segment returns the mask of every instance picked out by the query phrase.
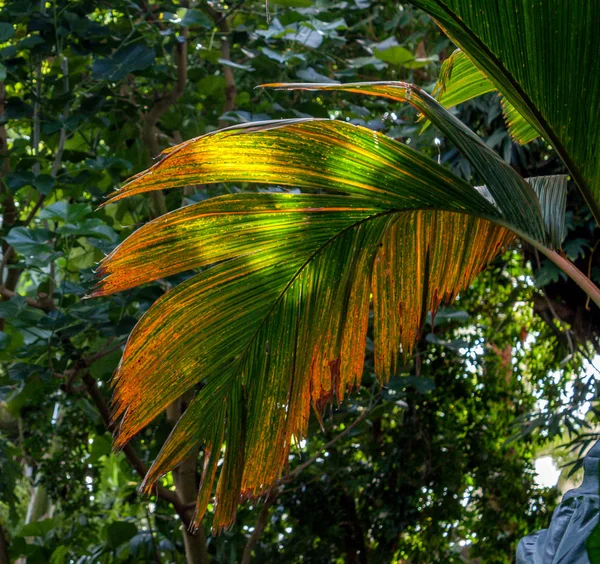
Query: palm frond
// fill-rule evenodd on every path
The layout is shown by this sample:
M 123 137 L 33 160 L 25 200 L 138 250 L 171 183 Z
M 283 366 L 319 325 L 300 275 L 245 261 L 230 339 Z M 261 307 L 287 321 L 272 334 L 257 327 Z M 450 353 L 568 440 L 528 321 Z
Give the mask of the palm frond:
M 430 14 L 456 44 L 470 57 L 514 107 L 556 150 L 582 192 L 596 219 L 600 221 L 600 160 L 597 155 L 600 144 L 600 56 L 600 3 L 595 0 L 495 0 L 410 0 L 413 4 Z
M 277 84 L 266 84 L 262 86 L 282 90 L 339 91 L 376 96 L 411 104 L 415 108 L 440 129 L 443 133 L 470 162 L 473 167 L 482 178 L 497 207 L 513 226 L 532 239 L 551 245 L 546 235 L 538 199 L 533 190 L 521 176 L 508 165 L 472 131 L 433 98 L 416 85 L 400 82 L 369 82 L 367 83 L 326 84 L 303 83 Z
M 428 312 L 453 299 L 514 237 L 510 217 L 473 187 L 423 155 L 378 133 L 342 122 L 296 121 L 230 129 L 196 139 L 167 152 L 162 161 L 127 184 L 115 198 L 186 184 L 231 181 L 297 186 L 316 193 L 290 194 L 274 192 L 229 195 L 183 208 L 151 222 L 134 233 L 103 261 L 94 295 L 104 295 L 190 269 L 204 269 L 160 298 L 141 319 L 131 335 L 115 377 L 114 420 L 119 422 L 116 444 L 122 446 L 185 391 L 195 387 L 199 392 L 172 432 L 146 478 L 146 489 L 200 444 L 204 447 L 203 481 L 198 500 L 196 523 L 201 521 L 217 480 L 215 526 L 219 530 L 232 522 L 239 500 L 263 494 L 281 474 L 291 446 L 306 434 L 311 409 L 321 417 L 328 402 L 339 400 L 361 381 L 369 313 L 373 311 L 376 372 L 382 383 L 395 373 L 402 356 L 410 355 Z
M 434 89 L 434 96 L 445 108 L 450 108 L 487 93 L 496 91 L 495 87 L 486 76 L 469 58 L 462 50 L 458 49 L 451 54 L 443 63 L 439 78 Z M 515 142 L 522 144 L 528 143 L 539 137 L 539 133 L 535 128 L 524 116 L 519 113 L 505 97 L 501 96 L 501 101 L 505 120 L 507 124 L 509 133 Z

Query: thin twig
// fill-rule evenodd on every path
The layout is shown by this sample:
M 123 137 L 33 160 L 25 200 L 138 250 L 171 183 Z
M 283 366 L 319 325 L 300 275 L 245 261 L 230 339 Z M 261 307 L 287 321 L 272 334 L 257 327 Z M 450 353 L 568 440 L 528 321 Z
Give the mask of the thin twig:
M 268 518 L 270 509 L 276 502 L 285 485 L 290 483 L 312 464 L 326 451 L 339 441 L 345 437 L 370 414 L 376 402 L 373 397 L 369 405 L 350 425 L 320 448 L 315 455 L 278 480 L 269 492 L 262 506 L 253 531 L 247 542 L 243 553 L 242 564 L 250 564 L 253 550 L 265 529 L 268 522 Z
M 30 306 L 41 310 L 50 311 L 56 309 L 55 305 L 52 301 L 48 296 L 44 294 L 39 294 L 39 301 L 29 297 L 24 298 L 26 303 Z M 18 295 L 17 293 L 7 288 L 3 285 L 0 285 L 0 296 L 6 299 L 10 299 Z
M 82 381 L 86 385 L 88 394 L 90 398 L 96 407 L 107 430 L 112 431 L 110 411 L 98 387 L 95 379 L 88 370 L 85 370 L 82 377 Z M 180 501 L 175 493 L 158 484 L 155 489 L 158 497 L 171 504 L 180 518 L 185 528 L 189 527 L 191 521 L 190 512 Z M 139 476 L 143 478 L 147 473 L 148 469 L 137 453 L 133 446 L 129 443 L 123 447 L 122 451 L 129 463 Z
M 144 507 L 145 511 L 152 543 L 153 548 L 154 552 L 155 560 L 158 564 L 161 562 L 160 558 L 160 554 L 156 542 L 154 530 L 152 526 L 150 515 L 147 507 Z
M 244 548 L 241 564 L 250 564 L 251 562 L 252 552 L 259 540 L 267 525 L 270 509 L 276 502 L 279 494 L 277 489 L 271 491 L 269 495 L 263 504 L 260 511 L 252 533 L 247 542 Z
M 353 429 L 367 417 L 372 410 L 371 406 L 365 409 L 353 422 L 340 433 L 320 448 L 315 455 L 298 466 L 292 471 L 278 480 L 278 484 L 282 485 L 291 482 L 302 472 L 317 460 L 325 452 L 340 440 L 348 435 L 352 429 Z

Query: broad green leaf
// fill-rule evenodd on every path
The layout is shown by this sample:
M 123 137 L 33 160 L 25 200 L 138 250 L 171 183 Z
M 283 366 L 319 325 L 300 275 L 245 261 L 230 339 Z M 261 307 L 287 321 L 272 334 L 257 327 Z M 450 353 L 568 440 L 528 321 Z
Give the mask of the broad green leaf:
M 41 211 L 40 218 L 46 220 L 69 222 L 77 222 L 83 219 L 90 214 L 92 210 L 88 204 L 71 204 L 64 200 L 60 200 L 46 207 Z
M 211 19 L 203 12 L 199 10 L 192 9 L 186 8 L 181 9 L 176 13 L 180 16 L 181 20 L 180 22 L 182 26 L 187 27 L 198 26 L 207 29 L 211 29 L 214 25 Z
M 18 50 L 29 50 L 46 42 L 44 40 L 39 34 L 33 34 L 23 39 L 17 43 Z
M 14 27 L 11 23 L 5 22 L 0 22 L 0 43 L 3 43 L 14 37 L 15 33 Z
M 47 174 L 42 174 L 35 178 L 33 183 L 37 190 L 44 195 L 48 195 L 51 191 L 55 183 L 55 179 L 51 176 Z
M 138 43 L 123 48 L 110 57 L 103 59 L 97 59 L 92 66 L 92 72 L 95 79 L 102 79 L 115 82 L 121 80 L 131 73 L 148 68 L 155 61 L 155 50 L 147 47 L 143 44 Z
M 582 192 L 596 219 L 600 221 L 600 161 L 597 150 L 600 145 L 600 56 L 600 3 L 596 0 L 496 0 L 410 0 L 413 4 L 429 13 L 452 39 L 488 77 L 519 113 L 525 117 L 556 150 Z
M 438 59 L 437 57 L 431 58 L 417 58 L 407 49 L 399 45 L 395 45 L 383 50 L 374 49 L 374 57 L 395 66 L 402 66 L 407 68 L 416 69 L 425 67 L 433 61 Z
M 280 53 L 271 49 L 267 47 L 261 47 L 260 49 L 263 54 L 267 57 L 280 63 L 286 63 L 290 61 L 298 60 L 302 61 L 306 60 L 305 55 L 288 49 L 284 53 Z
M 444 107 L 449 108 L 485 94 L 496 90 L 495 86 L 491 83 L 485 74 L 478 69 L 463 51 L 457 49 L 444 63 L 440 72 L 440 77 L 434 90 L 434 95 Z M 505 119 L 507 123 L 509 133 L 514 140 L 521 144 L 525 144 L 539 137 L 539 133 L 535 129 L 512 105 L 506 98 L 502 97 L 502 103 Z
M 54 549 L 50 558 L 50 564 L 63 564 L 67 561 L 71 561 L 69 556 L 70 552 L 69 547 L 64 545 L 60 545 Z
M 107 524 L 105 531 L 107 544 L 111 549 L 115 549 L 127 542 L 137 534 L 137 528 L 135 524 L 127 521 L 115 521 Z
M 0 317 L 11 320 L 12 324 L 17 327 L 25 326 L 26 327 L 28 323 L 33 324 L 38 324 L 43 316 L 42 312 L 39 310 L 34 310 L 27 305 L 24 297 L 17 295 L 8 300 L 4 300 L 0 302 Z
M 303 8 L 311 6 L 312 2 L 311 0 L 272 0 L 273 4 L 279 5 L 287 7 L 298 7 Z
M 51 233 L 44 229 L 31 229 L 24 227 L 13 227 L 3 239 L 18 252 L 27 256 L 40 255 L 46 253 L 50 253 L 54 250 L 48 243 L 51 237 Z
M 43 537 L 55 529 L 56 525 L 53 519 L 49 518 L 26 524 L 17 532 L 17 537 L 29 537 L 27 536 Z
M 218 61 L 222 65 L 241 70 L 252 71 L 255 69 L 250 65 L 236 63 L 228 59 L 219 58 Z
M 307 81 L 320 83 L 325 82 L 336 83 L 338 82 L 326 76 L 319 73 L 312 67 L 307 67 L 309 68 L 299 70 L 296 72 L 296 76 L 301 79 Z

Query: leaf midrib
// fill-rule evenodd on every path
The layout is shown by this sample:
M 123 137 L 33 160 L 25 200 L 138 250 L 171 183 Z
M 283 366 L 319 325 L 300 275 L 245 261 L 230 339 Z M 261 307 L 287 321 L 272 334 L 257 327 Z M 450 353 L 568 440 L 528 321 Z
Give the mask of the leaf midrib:
M 296 271 L 274 301 L 271 307 L 265 314 L 263 319 L 250 338 L 246 346 L 239 357 L 239 365 L 244 361 L 255 339 L 275 308 L 294 282 L 308 265 L 322 252 L 331 244 L 341 237 L 348 231 L 362 224 L 375 219 L 396 213 L 406 213 L 410 211 L 425 211 L 425 208 L 416 210 L 402 210 L 394 209 L 381 212 L 360 220 L 351 224 L 339 231 L 336 235 L 329 239 L 313 252 L 301 266 Z
M 304 263 L 300 266 L 274 301 L 271 307 L 267 312 L 259 325 L 250 338 L 246 346 L 239 356 L 238 367 L 243 363 L 255 339 L 275 308 L 296 279 L 299 277 L 302 272 L 314 259 L 330 245 L 342 236 L 348 231 L 366 222 L 383 217 L 395 214 L 409 213 L 430 211 L 452 213 L 465 215 L 482 220 L 494 223 L 500 227 L 515 232 L 504 224 L 500 218 L 490 218 L 462 211 L 451 210 L 434 207 L 422 207 L 424 208 L 406 209 L 393 209 L 378 213 L 350 224 L 324 243 L 310 255 Z

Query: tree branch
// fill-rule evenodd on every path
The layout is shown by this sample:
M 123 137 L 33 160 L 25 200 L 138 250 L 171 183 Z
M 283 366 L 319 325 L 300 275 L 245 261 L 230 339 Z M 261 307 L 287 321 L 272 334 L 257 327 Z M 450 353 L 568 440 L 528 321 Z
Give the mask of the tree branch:
M 46 311 L 51 311 L 56 309 L 55 305 L 50 297 L 45 294 L 41 293 L 38 296 L 38 300 L 28 297 L 24 298 L 26 303 L 32 307 Z M 18 295 L 17 293 L 7 288 L 3 285 L 0 285 L 0 296 L 7 300 L 12 298 Z
M 199 448 L 195 448 L 172 472 L 177 496 L 181 504 L 187 508 L 194 507 L 198 492 L 197 461 Z M 189 527 L 183 532 L 186 557 L 188 564 L 205 564 L 209 562 L 204 529 L 200 526 L 193 534 Z M 175 426 L 195 394 L 192 390 L 168 406 L 166 412 L 168 421 Z
M 274 487 L 270 490 L 264 503 L 260 511 L 253 531 L 247 542 L 243 553 L 242 564 L 250 564 L 253 550 L 265 529 L 268 522 L 268 518 L 270 509 L 275 503 L 280 494 L 284 491 L 282 487 L 293 481 L 302 472 L 316 461 L 322 454 L 347 435 L 371 413 L 373 405 L 372 404 L 362 412 L 350 425 L 320 448 L 315 455 L 278 480 Z
M 112 426 L 110 422 L 110 411 L 97 385 L 95 378 L 91 374 L 87 369 L 83 371 L 82 379 L 91 400 L 96 407 L 107 430 L 112 431 Z M 172 505 L 185 527 L 189 527 L 191 520 L 190 511 L 185 505 L 180 502 L 176 493 L 169 490 L 158 484 L 156 490 L 157 496 Z M 142 478 L 146 475 L 148 469 L 131 444 L 127 444 L 122 450 L 129 463 L 139 476 Z
M 348 435 L 352 429 L 353 429 L 367 417 L 371 411 L 372 408 L 367 408 L 347 427 L 341 432 L 319 449 L 315 455 L 278 480 L 278 484 L 282 485 L 292 481 L 302 472 L 316 461 L 325 452 L 340 440 Z
M 9 546 L 8 541 L 6 537 L 2 523 L 0 521 L 0 564 L 10 564 L 10 560 L 8 548 Z
M 271 506 L 275 504 L 279 494 L 279 490 L 276 488 L 270 492 L 262 506 L 257 520 L 255 524 L 254 529 L 244 548 L 241 564 L 250 564 L 253 550 L 262 535 L 267 524 Z
M 66 382 L 63 388 L 67 393 L 86 392 L 97 410 L 106 430 L 112 433 L 113 429 L 111 422 L 110 410 L 95 380 L 88 367 L 96 360 L 116 349 L 110 346 L 89 357 L 83 357 L 80 352 L 75 349 L 69 338 L 63 339 L 66 350 L 73 349 L 72 357 L 75 361 L 73 366 L 62 375 Z M 180 501 L 176 493 L 169 490 L 158 484 L 155 489 L 157 497 L 172 505 L 186 529 L 190 526 L 192 510 Z M 148 469 L 138 454 L 132 444 L 127 444 L 122 451 L 130 465 L 141 478 L 146 476 Z M 73 382 L 78 373 L 82 374 L 83 387 L 75 389 Z
M 176 48 L 177 80 L 173 88 L 155 101 L 151 108 L 145 115 L 143 119 L 142 130 L 142 139 L 151 159 L 159 155 L 161 151 L 158 139 L 157 123 L 165 112 L 183 95 L 187 80 L 187 29 L 183 28 L 181 35 L 179 37 L 184 40 L 177 43 Z M 161 191 L 152 191 L 150 195 L 152 203 L 153 211 L 154 215 L 158 216 L 167 213 L 167 209 L 163 192 Z
M 550 250 L 536 241 L 522 234 L 521 237 L 529 243 L 536 249 L 543 254 L 575 282 L 596 305 L 600 308 L 600 289 L 572 263 L 558 252 Z
M 9 230 L 14 224 L 17 218 L 18 212 L 15 203 L 13 194 L 6 187 L 5 179 L 10 170 L 10 163 L 7 144 L 7 137 L 5 124 L 0 125 L 0 158 L 2 161 L 0 164 L 0 195 L 2 207 L 2 227 L 3 231 Z M 12 255 L 12 247 L 2 240 L 2 260 L 0 263 L 0 285 L 3 284 L 4 278 L 3 276 L 5 267 Z M 0 82 L 0 118 L 4 119 L 5 105 L 5 87 L 4 82 Z M 4 330 L 4 319 L 0 319 L 0 330 Z
M 230 31 L 228 16 L 231 11 L 222 15 L 216 10 L 206 3 L 201 7 L 211 18 L 222 34 L 221 39 L 221 49 L 222 59 L 229 61 L 231 60 L 231 50 L 228 35 Z M 223 64 L 223 74 L 225 82 L 225 101 L 222 114 L 226 114 L 234 109 L 237 92 L 237 88 L 232 67 Z M 225 120 L 219 120 L 218 124 L 220 128 L 226 127 L 229 123 Z

